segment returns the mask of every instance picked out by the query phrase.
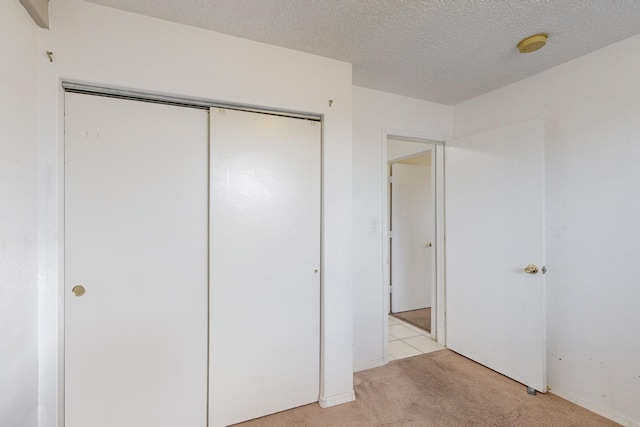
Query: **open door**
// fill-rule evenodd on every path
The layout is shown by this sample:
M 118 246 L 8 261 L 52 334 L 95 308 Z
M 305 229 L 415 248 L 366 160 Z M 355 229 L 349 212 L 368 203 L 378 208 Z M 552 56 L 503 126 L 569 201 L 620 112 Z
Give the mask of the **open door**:
M 445 154 L 446 206 L 447 347 L 513 379 L 542 392 L 546 392 L 546 341 L 544 309 L 544 241 L 543 201 L 544 181 L 544 122 L 540 119 L 533 119 L 447 142 Z
M 434 208 L 432 199 L 431 170 L 430 165 L 419 164 L 392 163 L 391 218 L 391 279 L 392 289 L 391 308 L 392 314 L 431 307 L 432 303 L 433 271 L 433 232 Z M 426 156 L 431 162 L 431 156 Z

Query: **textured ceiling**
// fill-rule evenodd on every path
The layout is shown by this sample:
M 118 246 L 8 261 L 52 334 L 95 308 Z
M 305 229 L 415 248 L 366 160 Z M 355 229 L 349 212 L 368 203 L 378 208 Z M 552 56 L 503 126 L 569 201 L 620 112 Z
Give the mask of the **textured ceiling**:
M 640 0 L 306 0 L 86 0 L 92 2 L 163 19 L 353 63 L 353 84 L 360 86 L 450 105 L 475 97 L 631 36 L 640 33 Z M 516 45 L 524 36 L 544 31 L 550 34 L 548 45 L 540 51 L 524 55 L 517 52 Z

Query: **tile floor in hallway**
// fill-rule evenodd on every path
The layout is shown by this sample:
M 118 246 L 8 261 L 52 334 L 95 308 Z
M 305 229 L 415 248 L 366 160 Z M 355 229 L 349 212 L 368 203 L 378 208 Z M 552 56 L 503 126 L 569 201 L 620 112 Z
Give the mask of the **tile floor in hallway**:
M 392 316 L 388 316 L 388 353 L 390 361 L 414 356 L 443 349 L 445 348 L 430 338 L 430 333 Z

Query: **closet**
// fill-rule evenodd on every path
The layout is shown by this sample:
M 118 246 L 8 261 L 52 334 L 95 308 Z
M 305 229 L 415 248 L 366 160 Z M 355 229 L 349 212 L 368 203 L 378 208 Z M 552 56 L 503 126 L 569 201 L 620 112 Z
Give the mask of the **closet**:
M 65 93 L 64 210 L 64 402 L 66 427 L 139 426 L 223 426 L 319 400 L 320 302 L 320 169 L 321 123 L 315 120 L 213 107 L 207 109 L 69 92 Z

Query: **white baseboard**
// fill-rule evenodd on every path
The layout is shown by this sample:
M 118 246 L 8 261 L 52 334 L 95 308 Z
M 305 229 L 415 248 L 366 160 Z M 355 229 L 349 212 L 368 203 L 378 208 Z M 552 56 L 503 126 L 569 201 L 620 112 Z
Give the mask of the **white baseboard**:
M 353 391 L 346 393 L 338 395 L 326 397 L 320 397 L 319 404 L 322 408 L 326 408 L 353 401 L 355 400 L 355 391 L 351 390 Z
M 354 364 L 354 366 L 353 371 L 356 372 L 374 368 L 385 365 L 387 362 L 382 358 L 378 359 L 377 359 L 365 362 Z
M 592 402 L 586 401 L 576 397 L 573 393 L 555 389 L 552 389 L 548 392 L 573 403 L 586 409 L 620 424 L 626 427 L 640 427 L 640 420 L 631 420 L 625 417 L 611 413 L 611 411 Z

